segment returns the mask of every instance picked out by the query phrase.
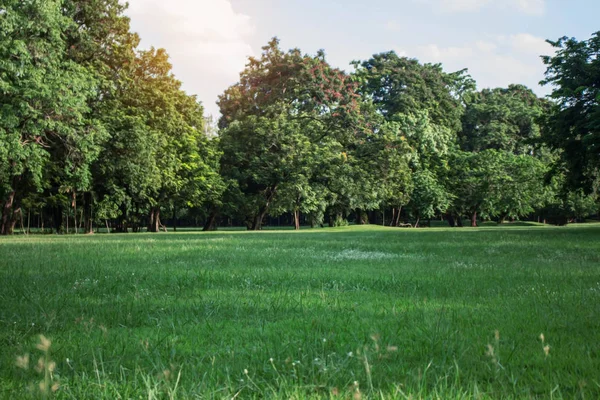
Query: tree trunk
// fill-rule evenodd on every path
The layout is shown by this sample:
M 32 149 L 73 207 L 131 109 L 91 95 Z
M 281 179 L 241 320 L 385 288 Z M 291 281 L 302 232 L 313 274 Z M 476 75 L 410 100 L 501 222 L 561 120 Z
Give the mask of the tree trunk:
M 463 227 L 463 222 L 462 217 L 463 216 L 460 215 L 456 216 L 456 225 L 459 227 Z
M 26 235 L 28 233 L 25 230 L 24 226 L 23 217 L 23 211 L 21 207 L 19 214 L 20 214 L 20 221 L 21 229 L 22 233 Z
M 359 209 L 358 211 L 359 215 L 358 217 L 359 221 L 359 224 L 364 225 L 369 223 L 369 221 L 368 214 L 365 212 Z
M 212 210 L 205 224 L 204 223 L 203 231 L 214 231 L 216 230 L 215 221 L 216 223 L 217 212 L 218 214 L 217 208 L 213 209 Z
M 476 211 L 472 213 L 471 218 L 471 227 L 477 227 L 477 213 Z
M 127 220 L 122 220 L 119 222 L 118 220 L 115 224 L 114 231 L 118 233 L 129 233 L 128 225 Z
M 397 227 L 401 226 L 400 225 L 400 221 L 402 208 L 400 206 L 397 210 L 396 217 L 394 222 L 394 226 Z
M 11 234 L 14 233 L 17 221 L 18 220 L 16 216 L 18 214 L 16 213 L 21 213 L 21 209 L 19 208 L 16 210 L 15 210 L 12 218 L 9 230 L 10 230 Z
M 447 219 L 450 227 L 454 228 L 455 226 L 456 228 L 456 221 L 454 217 L 450 212 L 448 215 L 447 213 Z
M 299 230 L 300 228 L 300 214 L 299 210 L 295 210 L 294 213 L 294 218 L 295 230 Z
M 117 233 L 129 233 L 129 224 L 130 220 L 129 215 L 129 211 L 125 205 L 125 203 L 121 204 L 119 208 L 121 212 L 120 214 L 121 214 L 118 220 L 116 220 L 114 226 L 113 230 Z M 111 227 L 112 225 L 112 220 L 111 222 Z
M 77 205 L 76 192 L 77 191 L 73 190 L 72 195 L 72 206 L 74 213 L 74 226 L 75 234 L 78 234 L 77 214 Z
M 267 208 L 265 207 L 264 206 L 254 218 L 252 222 L 251 229 L 249 230 L 261 230 L 264 218 L 265 217 L 267 212 Z
M 173 231 L 176 232 L 177 226 L 177 209 L 175 205 L 173 207 Z
M 502 225 L 505 222 L 506 216 L 507 215 L 503 214 L 502 215 L 501 214 L 497 223 L 498 225 Z
M 16 224 L 18 220 L 16 215 L 19 215 L 22 223 L 22 210 L 20 198 L 19 196 L 15 196 L 15 198 L 13 204 L 13 211 L 11 225 L 11 232 L 14 232 Z
M 356 209 L 356 224 L 361 225 L 365 224 L 364 223 L 363 213 L 361 209 Z
M 392 208 L 392 215 L 391 219 L 390 226 L 394 226 L 394 224 L 396 216 L 396 208 Z
M 272 188 L 268 188 L 265 192 L 266 196 L 267 196 L 265 205 L 261 207 L 257 215 L 255 216 L 251 226 L 251 230 L 261 230 L 264 218 L 268 212 L 271 202 L 275 195 L 277 190 L 277 184 Z
M 2 221 L 0 229 L 0 234 L 5 235 L 10 235 L 13 233 L 10 228 L 12 224 L 12 219 L 14 218 L 13 209 L 13 205 L 15 197 L 16 192 L 14 191 L 10 192 L 6 200 L 5 200 L 2 212 Z
M 160 231 L 161 224 L 160 223 L 160 208 L 158 207 L 152 207 L 150 211 L 149 219 L 150 221 L 148 227 L 148 232 L 152 232 L 155 233 Z
M 84 217 L 83 215 L 84 223 L 84 233 L 89 234 L 93 234 L 92 213 L 92 201 L 93 203 L 92 193 L 88 191 L 84 193 L 84 211 L 83 209 Z

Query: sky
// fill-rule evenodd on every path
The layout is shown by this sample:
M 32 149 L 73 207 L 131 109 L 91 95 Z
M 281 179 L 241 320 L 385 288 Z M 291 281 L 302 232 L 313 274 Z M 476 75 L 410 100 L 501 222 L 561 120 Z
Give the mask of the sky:
M 237 82 L 249 56 L 259 56 L 262 48 L 272 37 L 279 37 L 283 49 L 300 48 L 304 53 L 313 54 L 323 48 L 331 65 L 351 72 L 350 61 L 368 59 L 371 55 L 392 50 L 400 55 L 418 59 L 422 62 L 442 63 L 447 72 L 468 68 L 479 89 L 490 87 L 505 87 L 512 83 L 525 84 L 541 96 L 547 95 L 552 88 L 538 86 L 545 70 L 539 56 L 552 54 L 553 49 L 545 40 L 567 36 L 585 40 L 599 29 L 600 1 L 596 0 L 130 0 L 127 14 L 131 19 L 131 29 L 141 35 L 141 48 L 165 48 L 170 55 L 174 73 L 189 94 L 196 94 L 204 105 L 206 114 L 219 115 L 216 99 L 226 88 Z

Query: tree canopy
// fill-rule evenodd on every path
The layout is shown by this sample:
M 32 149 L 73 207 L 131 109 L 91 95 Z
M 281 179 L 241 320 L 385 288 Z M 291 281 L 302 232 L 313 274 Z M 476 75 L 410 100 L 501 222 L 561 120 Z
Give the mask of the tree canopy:
M 195 96 L 187 94 L 174 74 L 166 49 L 140 49 L 140 37 L 131 31 L 125 5 L 117 0 L 6 0 L 0 8 L 0 233 L 29 232 L 33 226 L 43 231 L 91 233 L 101 225 L 109 231 L 159 231 L 180 223 L 213 229 L 226 224 L 258 229 L 275 221 L 295 226 L 345 225 L 350 222 L 418 226 L 438 218 L 460 226 L 464 217 L 475 227 L 481 219 L 501 221 L 522 218 L 545 219 L 559 223 L 586 217 L 597 212 L 600 152 L 600 32 L 583 41 L 565 37 L 552 43 L 557 53 L 542 58 L 547 68 L 544 83 L 554 88 L 548 99 L 540 99 L 532 90 L 519 84 L 479 90 L 466 69 L 447 72 L 441 64 L 429 64 L 391 52 L 377 53 L 367 60 L 352 62 L 352 73 L 331 66 L 323 49 L 311 55 L 296 49 L 284 50 L 274 37 L 257 57 L 250 58 L 239 79 L 219 97 L 220 118 L 204 117 L 204 108 Z
M 545 78 L 541 83 L 552 86 L 553 90 L 550 96 L 553 101 L 553 109 L 546 120 L 547 128 L 543 141 L 553 149 L 560 150 L 560 159 L 566 169 L 569 186 L 577 188 L 581 188 L 589 192 L 598 189 L 600 174 L 599 167 L 600 161 L 600 32 L 596 32 L 589 40 L 578 41 L 574 38 L 563 37 L 555 41 L 548 41 L 556 50 L 556 55 L 542 57 L 547 68 Z

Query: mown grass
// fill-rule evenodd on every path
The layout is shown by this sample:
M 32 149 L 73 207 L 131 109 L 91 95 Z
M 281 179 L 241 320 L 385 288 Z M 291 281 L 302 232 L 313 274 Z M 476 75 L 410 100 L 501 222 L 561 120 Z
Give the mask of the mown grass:
M 600 225 L 563 227 L 485 227 L 477 229 L 397 229 L 372 226 L 298 231 L 238 232 L 13 237 L 0 240 L 0 398 L 52 397 L 61 398 L 323 398 L 600 398 Z

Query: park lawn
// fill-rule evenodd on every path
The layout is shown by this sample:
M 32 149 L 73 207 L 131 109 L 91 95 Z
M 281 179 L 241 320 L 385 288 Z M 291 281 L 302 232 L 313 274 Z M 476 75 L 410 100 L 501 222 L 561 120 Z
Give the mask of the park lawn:
M 43 397 L 42 389 L 56 398 L 307 398 L 311 397 L 376 398 L 600 398 L 600 224 L 563 227 L 509 227 L 404 229 L 369 226 L 294 231 L 134 234 L 79 236 L 19 236 L 0 239 L 0 398 Z M 41 356 L 42 368 L 35 369 Z

